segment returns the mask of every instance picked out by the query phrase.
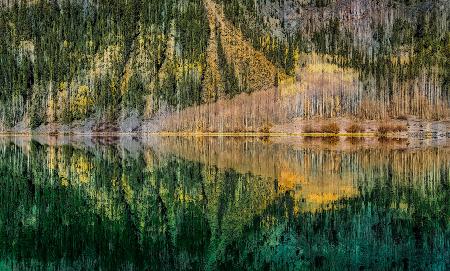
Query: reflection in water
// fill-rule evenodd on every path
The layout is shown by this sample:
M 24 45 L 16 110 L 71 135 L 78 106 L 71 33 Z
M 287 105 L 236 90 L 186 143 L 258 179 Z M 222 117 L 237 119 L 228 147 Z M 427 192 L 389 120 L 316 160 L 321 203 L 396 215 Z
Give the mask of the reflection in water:
M 306 139 L 285 143 L 269 139 L 148 137 L 143 139 L 121 138 L 59 138 L 0 138 L 0 268 L 17 270 L 38 269 L 123 269 L 127 270 L 182 269 L 291 269 L 431 269 L 444 270 L 450 268 L 450 150 L 447 145 L 414 147 L 405 142 L 370 143 L 366 139 L 322 141 Z

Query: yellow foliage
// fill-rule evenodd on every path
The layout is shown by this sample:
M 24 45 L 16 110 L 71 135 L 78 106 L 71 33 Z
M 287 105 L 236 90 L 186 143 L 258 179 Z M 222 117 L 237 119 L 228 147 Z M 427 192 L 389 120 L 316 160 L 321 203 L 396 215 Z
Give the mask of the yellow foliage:
M 92 49 L 90 50 L 94 49 L 94 42 L 91 40 L 87 41 L 86 44 L 87 48 Z
M 59 91 L 63 91 L 67 90 L 68 86 L 68 83 L 64 81 L 62 81 L 61 83 L 60 81 L 59 87 Z
M 324 63 L 318 63 L 314 64 L 309 64 L 306 69 L 308 72 L 321 73 L 337 73 L 342 71 L 343 69 L 334 64 Z
M 102 51 L 98 52 L 92 59 L 92 63 L 91 68 L 88 73 L 90 78 L 94 78 L 103 77 L 109 74 L 114 73 L 114 67 L 117 62 L 121 61 L 121 45 L 111 45 L 107 47 Z
M 61 185 L 64 187 L 66 187 L 70 184 L 69 183 L 67 178 L 63 176 L 60 176 L 61 181 Z
M 336 201 L 339 199 L 339 195 L 338 195 L 334 193 L 313 193 L 315 194 L 311 194 L 307 195 L 307 202 L 311 203 L 320 204 L 328 203 Z
M 110 89 L 111 93 L 114 93 L 112 94 L 116 93 L 116 84 L 115 80 L 111 80 L 110 85 Z
M 125 70 L 121 83 L 121 94 L 123 95 L 127 92 L 129 84 L 130 78 L 131 80 L 131 74 L 132 76 L 133 72 L 131 69 L 131 65 L 128 63 L 125 69 Z
M 235 69 L 235 73 L 238 77 L 244 71 L 248 72 L 247 83 L 250 90 L 260 90 L 272 88 L 276 74 L 278 74 L 279 79 L 282 80 L 286 78 L 286 75 L 270 62 L 263 53 L 255 49 L 251 43 L 246 40 L 241 32 L 224 16 L 223 11 L 214 1 L 204 0 L 206 10 L 210 23 L 210 27 L 215 30 L 215 26 L 217 26 L 225 56 L 225 59 L 228 64 L 233 64 Z M 209 70 L 213 70 L 211 74 L 215 73 L 216 66 L 214 62 L 217 56 L 213 56 L 210 61 L 212 65 L 209 65 Z M 208 51 L 208 55 L 217 54 L 216 49 L 210 47 Z M 210 83 L 210 88 L 216 84 L 218 78 L 211 78 Z M 216 32 L 211 30 L 210 41 L 214 40 L 213 36 Z M 270 38 L 267 37 L 267 42 L 270 43 Z
M 48 100 L 47 109 L 47 118 L 49 122 L 54 122 L 55 120 L 55 103 L 52 97 L 51 96 Z
M 124 194 L 125 199 L 128 204 L 129 204 L 132 202 L 134 193 L 131 187 L 128 183 L 128 179 L 126 175 L 124 174 L 123 173 L 121 180 L 121 184 Z
M 193 71 L 200 77 L 203 71 L 202 66 L 199 62 L 191 63 L 187 62 L 185 63 L 179 63 L 179 64 L 176 71 L 176 77 L 178 78 L 182 77 L 184 72 L 187 71 Z
M 54 146 L 50 146 L 49 148 L 48 157 L 48 166 L 51 170 L 55 169 L 57 165 L 56 156 L 56 151 Z
M 294 59 L 294 63 L 298 64 L 297 63 L 299 62 L 300 56 L 300 52 L 297 48 L 296 50 L 295 48 L 293 57 Z
M 180 202 L 188 202 L 193 201 L 191 197 L 188 194 L 184 193 L 184 192 L 181 188 L 177 188 L 178 192 L 177 190 L 177 197 Z
M 395 64 L 399 64 L 398 63 L 402 65 L 408 64 L 410 63 L 410 59 L 412 59 L 408 56 L 410 55 L 402 54 L 398 56 L 392 56 L 391 58 L 391 62 Z
M 72 101 L 71 104 L 71 112 L 82 117 L 86 116 L 87 113 L 89 109 L 94 103 L 94 102 L 90 94 L 90 92 L 89 87 L 85 85 L 80 85 L 82 86 L 79 86 L 75 96 Z
M 24 41 L 20 41 L 19 48 L 21 52 L 28 54 L 34 54 L 35 48 L 35 47 L 33 42 L 29 40 L 22 40 Z
M 61 185 L 65 187 L 67 187 L 69 184 L 68 178 L 68 174 L 64 163 L 58 162 L 58 176 L 60 179 Z
M 71 168 L 78 178 L 80 184 L 87 184 L 89 181 L 91 175 L 90 172 L 92 168 L 92 164 L 89 161 L 84 155 L 79 155 L 81 156 L 74 156 L 72 159 Z
M 139 35 L 137 39 L 139 46 L 140 47 L 142 47 L 144 45 L 145 41 L 144 37 L 143 35 Z
M 315 53 L 303 54 L 301 61 L 303 63 L 303 67 L 296 67 L 297 78 L 289 78 L 280 81 L 280 92 L 282 96 L 293 95 L 302 92 L 307 93 L 313 91 L 319 91 L 332 94 L 339 89 L 350 90 L 355 90 L 356 88 L 355 84 L 358 80 L 358 74 L 354 69 L 348 68 L 343 68 L 331 63 L 332 59 L 330 55 L 319 55 Z M 341 101 L 339 100 L 330 100 L 331 104 L 340 105 Z M 294 53 L 294 58 L 300 59 L 300 53 L 296 51 Z M 305 103 L 307 103 L 309 99 L 305 99 Z
M 294 190 L 298 184 L 304 183 L 306 181 L 305 180 L 304 176 L 302 176 L 295 172 L 286 170 L 282 170 L 279 175 L 279 187 L 285 190 Z

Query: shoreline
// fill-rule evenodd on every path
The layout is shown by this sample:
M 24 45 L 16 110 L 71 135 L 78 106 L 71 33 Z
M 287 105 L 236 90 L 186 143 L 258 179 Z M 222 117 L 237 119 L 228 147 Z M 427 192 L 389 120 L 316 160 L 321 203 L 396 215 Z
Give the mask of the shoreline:
M 13 142 L 23 145 L 35 141 L 41 144 L 53 146 L 68 145 L 91 149 L 95 146 L 105 146 L 113 145 L 133 153 L 139 152 L 145 150 L 149 145 L 156 146 L 176 146 L 182 142 L 187 142 L 187 145 L 194 147 L 203 144 L 217 144 L 223 147 L 229 146 L 238 142 L 248 142 L 250 145 L 255 144 L 289 146 L 294 149 L 315 149 L 345 151 L 351 151 L 376 148 L 398 150 L 413 150 L 435 147 L 446 149 L 450 148 L 450 137 L 439 138 L 397 137 L 393 136 L 387 137 L 380 137 L 372 135 L 355 135 L 351 136 L 337 135 L 331 136 L 296 134 L 287 134 L 237 133 L 220 134 L 182 133 L 169 133 L 148 133 L 144 134 L 130 133 L 90 134 L 85 133 L 81 134 L 51 135 L 42 133 L 38 134 L 0 134 L 0 144 L 6 142 Z
M 0 126 L 0 136 L 68 136 L 91 137 L 105 137 L 128 136 L 138 137 L 155 136 L 202 137 L 317 137 L 352 137 L 356 138 L 367 137 L 402 138 L 420 139 L 433 138 L 441 139 L 450 138 L 450 119 L 434 120 L 427 120 L 419 119 L 413 116 L 409 116 L 405 119 L 365 120 L 348 117 L 322 118 L 316 117 L 309 119 L 294 118 L 289 123 L 269 124 L 263 127 L 247 127 L 243 128 L 233 127 L 225 127 L 224 131 L 205 128 L 195 129 L 172 129 L 163 125 L 157 121 L 146 121 L 139 118 L 122 120 L 117 123 L 103 123 L 92 120 L 68 124 L 52 123 L 42 125 L 35 129 L 27 128 L 26 122 L 9 128 Z M 380 127 L 388 128 L 399 127 L 404 128 L 397 131 L 389 130 L 380 133 Z M 359 126 L 363 130 L 348 130 L 352 125 Z M 331 124 L 335 125 L 333 130 L 323 128 Z
M 257 132 L 90 132 L 86 133 L 74 132 L 0 132 L 0 137 L 30 137 L 37 136 L 60 137 L 121 137 L 125 136 L 140 137 L 152 136 L 167 137 L 314 137 L 321 138 L 338 137 L 361 138 L 390 138 L 413 139 L 449 138 L 449 136 L 438 136 L 433 137 L 433 132 L 425 132 L 423 136 L 412 136 L 405 132 L 401 133 L 392 133 L 384 135 L 381 135 L 375 132 L 353 133 L 340 133 L 336 134 L 330 133 L 300 133 L 278 132 L 271 132 L 267 133 Z

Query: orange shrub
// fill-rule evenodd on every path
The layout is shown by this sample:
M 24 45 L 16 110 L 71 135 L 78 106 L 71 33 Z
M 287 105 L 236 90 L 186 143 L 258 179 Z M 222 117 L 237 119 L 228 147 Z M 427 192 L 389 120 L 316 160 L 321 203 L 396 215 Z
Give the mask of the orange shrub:
M 361 133 L 365 131 L 365 129 L 362 125 L 354 123 L 352 124 L 348 127 L 347 126 L 346 132 L 351 133 Z
M 264 126 L 259 129 L 259 132 L 262 133 L 270 133 L 270 131 L 273 126 L 271 123 L 266 123 Z
M 303 126 L 303 132 L 306 133 L 316 133 L 320 132 L 319 130 L 315 128 L 310 124 L 307 124 Z
M 328 133 L 337 134 L 340 132 L 340 128 L 338 124 L 336 122 L 332 122 L 332 123 L 322 125 L 321 127 L 321 131 L 324 133 Z
M 399 124 L 401 125 L 396 125 L 393 130 L 393 132 L 403 132 L 408 131 L 408 130 L 407 126 L 403 125 Z
M 377 130 L 380 135 L 385 135 L 388 133 L 392 133 L 403 132 L 408 130 L 406 126 L 401 124 L 397 125 L 389 124 L 385 123 L 380 125 L 379 126 Z
M 379 125 L 379 126 L 377 130 L 380 135 L 385 135 L 390 132 L 391 132 L 392 128 L 392 125 L 388 124 L 383 124 Z

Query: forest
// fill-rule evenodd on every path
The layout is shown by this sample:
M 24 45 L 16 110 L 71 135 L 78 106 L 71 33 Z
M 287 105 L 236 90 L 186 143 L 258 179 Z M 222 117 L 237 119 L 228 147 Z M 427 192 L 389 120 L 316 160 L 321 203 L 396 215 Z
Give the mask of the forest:
M 78 127 L 87 131 L 182 131 L 225 132 L 270 130 L 273 125 L 289 123 L 296 119 L 347 117 L 362 120 L 381 120 L 413 117 L 425 121 L 448 120 L 450 112 L 450 31 L 450 3 L 439 0 L 420 1 L 368 0 L 358 1 L 306 0 L 69 0 L 2 0 L 0 11 L 0 131 L 63 131 Z

